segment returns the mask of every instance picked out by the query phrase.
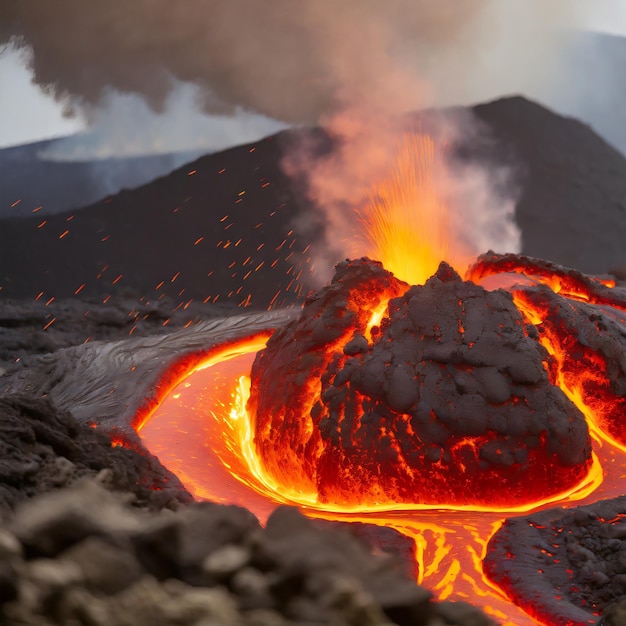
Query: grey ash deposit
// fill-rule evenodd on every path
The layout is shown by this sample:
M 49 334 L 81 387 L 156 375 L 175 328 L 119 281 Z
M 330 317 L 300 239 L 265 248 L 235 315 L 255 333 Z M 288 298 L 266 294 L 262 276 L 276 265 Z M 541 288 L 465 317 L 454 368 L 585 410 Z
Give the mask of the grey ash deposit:
M 181 328 L 226 315 L 232 315 L 242 312 L 237 307 L 217 304 L 208 305 L 193 301 L 186 306 L 180 306 L 168 299 L 149 300 L 132 294 L 107 298 L 106 303 L 94 298 L 70 298 L 48 301 L 44 299 L 23 301 L 4 298 L 0 303 L 0 372 L 23 366 L 36 355 L 42 355 L 55 352 L 64 348 L 94 341 L 114 341 L 131 337 L 164 335 Z
M 257 444 L 269 467 L 278 467 L 279 472 L 306 471 L 324 500 L 335 502 L 368 501 L 420 502 L 433 504 L 484 503 L 503 506 L 538 499 L 576 484 L 587 473 L 591 452 L 589 434 L 583 415 L 549 379 L 545 364 L 549 358 L 534 329 L 525 325 L 509 294 L 501 290 L 489 292 L 471 282 L 465 282 L 445 263 L 424 286 L 415 286 L 388 302 L 388 315 L 373 333 L 371 342 L 366 339 L 359 300 L 375 281 L 383 282 L 380 264 L 363 259 L 339 264 L 332 285 L 307 303 L 301 318 L 275 333 L 254 365 L 251 406 L 256 412 Z M 311 405 L 310 389 L 320 389 Z M 338 344 L 341 335 L 348 340 Z

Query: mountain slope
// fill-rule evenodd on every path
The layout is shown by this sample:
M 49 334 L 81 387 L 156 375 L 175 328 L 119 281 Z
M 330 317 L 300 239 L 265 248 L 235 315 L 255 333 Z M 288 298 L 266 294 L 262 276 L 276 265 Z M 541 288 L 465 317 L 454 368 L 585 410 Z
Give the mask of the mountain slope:
M 306 293 L 310 263 L 308 245 L 322 235 L 321 226 L 299 235 L 294 226 L 303 215 L 316 215 L 316 209 L 296 183 L 286 178 L 279 163 L 294 139 L 308 132 L 324 139 L 324 133 L 315 131 L 287 131 L 259 142 L 210 155 L 149 184 L 75 212 L 52 216 L 0 221 L 0 293 L 7 297 L 45 298 L 69 296 L 75 293 L 101 295 L 129 292 L 153 299 L 166 294 L 184 305 L 189 299 L 251 304 L 258 307 L 291 302 Z M 467 158 L 494 165 L 508 164 L 515 173 L 514 184 L 520 191 L 516 217 L 523 233 L 523 253 L 545 258 L 592 273 L 601 273 L 626 260 L 623 244 L 626 239 L 626 159 L 582 123 L 555 114 L 537 104 L 516 96 L 472 108 L 484 130 L 458 150 Z
M 198 157 L 198 152 L 167 153 L 143 156 L 83 161 L 57 161 L 47 159 L 45 155 L 54 151 L 61 140 L 54 139 L 7 148 L 0 149 L 0 219 L 15 217 L 29 217 L 35 209 L 38 214 L 53 214 L 86 206 L 124 188 L 133 188 L 153 180 Z
M 77 292 L 87 295 L 117 293 L 128 290 L 153 299 L 166 293 L 183 303 L 191 299 L 213 300 L 218 296 L 236 303 L 244 302 L 250 296 L 254 303 L 265 307 L 276 296 L 275 302 L 287 300 L 299 285 L 294 268 L 306 245 L 296 242 L 291 221 L 297 212 L 297 203 L 289 183 L 279 169 L 282 135 L 203 158 L 133 191 L 123 191 L 111 198 L 75 212 L 21 219 L 8 219 L 0 222 L 0 284 L 4 295 L 12 297 L 34 297 L 43 291 L 43 298 L 68 296 Z M 258 281 L 258 276 L 270 274 L 272 279 Z
M 550 260 L 591 273 L 601 273 L 626 260 L 626 158 L 581 122 L 557 115 L 537 104 L 520 97 L 513 97 L 473 107 L 474 114 L 489 128 L 496 144 L 481 146 L 482 157 L 497 163 L 507 162 L 516 172 L 516 181 L 521 190 L 516 209 L 516 219 L 522 231 L 523 253 Z

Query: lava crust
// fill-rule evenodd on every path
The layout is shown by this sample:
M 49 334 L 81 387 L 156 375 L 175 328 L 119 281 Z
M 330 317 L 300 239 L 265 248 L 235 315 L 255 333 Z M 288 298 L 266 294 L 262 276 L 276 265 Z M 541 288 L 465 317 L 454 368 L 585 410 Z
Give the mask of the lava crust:
M 445 263 L 425 285 L 408 288 L 376 263 L 365 259 L 339 264 L 332 284 L 307 302 L 300 319 L 275 333 L 254 363 L 249 409 L 255 418 L 255 443 L 269 473 L 285 484 L 317 489 L 320 500 L 344 505 L 390 503 L 510 506 L 534 501 L 575 486 L 587 472 L 591 457 L 590 437 L 583 415 L 549 379 L 548 368 L 551 358 L 540 344 L 534 327 L 525 324 L 510 295 L 501 290 L 490 292 L 461 278 Z M 380 326 L 368 330 L 368 320 L 383 300 L 388 299 L 387 313 Z
M 621 445 L 626 445 L 626 329 L 626 295 L 623 289 L 615 289 L 610 286 L 614 281 L 588 276 L 579 272 L 550 262 L 512 254 L 501 255 L 490 253 L 481 256 L 473 266 L 468 269 L 468 276 L 475 281 L 499 273 L 522 274 L 543 284 L 530 285 L 517 285 L 512 288 L 514 302 L 529 322 L 536 326 L 541 342 L 556 359 L 553 382 L 570 390 L 570 396 L 577 396 L 590 410 L 590 418 L 603 432 Z
M 622 612 L 626 605 L 626 524 L 626 497 L 622 496 L 569 510 L 560 508 L 541 511 L 528 516 L 508 519 L 490 541 L 484 564 L 486 574 L 503 588 L 514 601 L 532 615 L 546 623 L 558 625 L 596 623 L 598 615 L 604 614 L 605 618 L 616 609 L 616 604 L 622 601 Z M 624 622 L 607 619 L 606 623 L 619 624 Z

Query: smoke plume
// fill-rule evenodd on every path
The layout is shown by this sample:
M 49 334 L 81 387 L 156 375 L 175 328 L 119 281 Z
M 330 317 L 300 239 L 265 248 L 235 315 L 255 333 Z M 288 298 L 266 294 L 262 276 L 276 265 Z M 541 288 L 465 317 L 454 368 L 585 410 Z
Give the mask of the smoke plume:
M 260 114 L 247 111 L 237 106 L 231 114 L 212 114 L 199 110 L 197 103 L 199 92 L 197 86 L 180 83 L 167 97 L 160 112 L 156 112 L 148 107 L 144 99 L 135 94 L 106 93 L 98 107 L 89 111 L 88 132 L 56 140 L 46 150 L 39 153 L 40 158 L 59 161 L 89 161 L 115 158 L 165 154 L 180 155 L 179 165 L 199 156 L 256 140 L 284 129 L 286 125 Z
M 339 3 L 332 0 L 295 3 L 289 0 L 223 2 L 219 0 L 144 0 L 86 3 L 82 0 L 4 0 L 0 5 L 0 44 L 8 42 L 32 48 L 31 63 L 35 82 L 63 99 L 69 97 L 80 106 L 99 104 L 110 90 L 143 95 L 157 111 L 177 81 L 197 84 L 203 91 L 203 106 L 210 111 L 228 111 L 237 105 L 283 121 L 316 123 L 349 102 L 368 102 L 378 107 L 398 111 L 434 104 L 474 100 L 501 94 L 512 84 L 519 90 L 542 71 L 560 45 L 553 26 L 575 24 L 572 0 L 455 0 L 454 4 L 426 0 L 345 0 Z
M 329 280 L 336 263 L 346 257 L 373 256 L 360 222 L 363 218 L 368 223 L 386 216 L 377 215 L 371 199 L 380 185 L 390 181 L 394 187 L 403 191 L 397 201 L 398 207 L 388 207 L 390 223 L 403 228 L 396 220 L 404 220 L 403 203 L 410 202 L 416 215 L 428 209 L 428 194 L 435 193 L 438 203 L 446 207 L 447 236 L 441 252 L 449 255 L 436 259 L 449 261 L 461 272 L 481 253 L 489 250 L 518 252 L 521 248 L 521 233 L 514 220 L 517 191 L 514 173 L 505 167 L 479 165 L 456 157 L 457 148 L 474 142 L 489 143 L 488 131 L 480 126 L 467 109 L 431 111 L 419 116 L 391 116 L 352 107 L 332 117 L 324 126 L 332 147 L 315 135 L 304 134 L 283 160 L 283 167 L 290 176 L 302 182 L 309 196 L 321 210 L 327 239 L 314 249 L 316 279 L 319 287 Z M 445 155 L 430 169 L 426 166 L 426 187 L 421 189 L 400 155 L 406 153 L 407 138 L 418 135 L 428 136 Z M 315 215 L 301 217 L 297 227 L 302 231 L 316 224 Z M 409 150 L 412 158 L 419 162 L 427 155 Z M 415 252 L 424 233 L 415 232 Z M 434 247 L 443 242 L 432 241 Z M 423 194 L 425 203 L 419 202 Z

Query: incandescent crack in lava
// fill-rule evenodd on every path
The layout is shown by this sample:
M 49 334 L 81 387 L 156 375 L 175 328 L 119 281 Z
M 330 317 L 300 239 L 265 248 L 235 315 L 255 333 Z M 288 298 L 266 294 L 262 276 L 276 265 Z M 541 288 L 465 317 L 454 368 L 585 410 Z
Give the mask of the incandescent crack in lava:
M 291 485 L 296 481 L 318 492 L 320 501 L 338 504 L 414 503 L 440 505 L 473 504 L 493 507 L 531 502 L 574 486 L 585 477 L 592 461 L 589 432 L 583 414 L 549 378 L 550 357 L 533 326 L 526 324 L 507 291 L 489 291 L 462 279 L 445 262 L 423 286 L 408 287 L 374 262 L 364 259 L 339 264 L 332 284 L 307 302 L 300 319 L 276 332 L 254 362 L 249 409 L 255 420 L 256 446 L 267 470 L 279 483 Z M 369 321 L 382 305 L 387 307 L 380 326 L 369 327 Z

